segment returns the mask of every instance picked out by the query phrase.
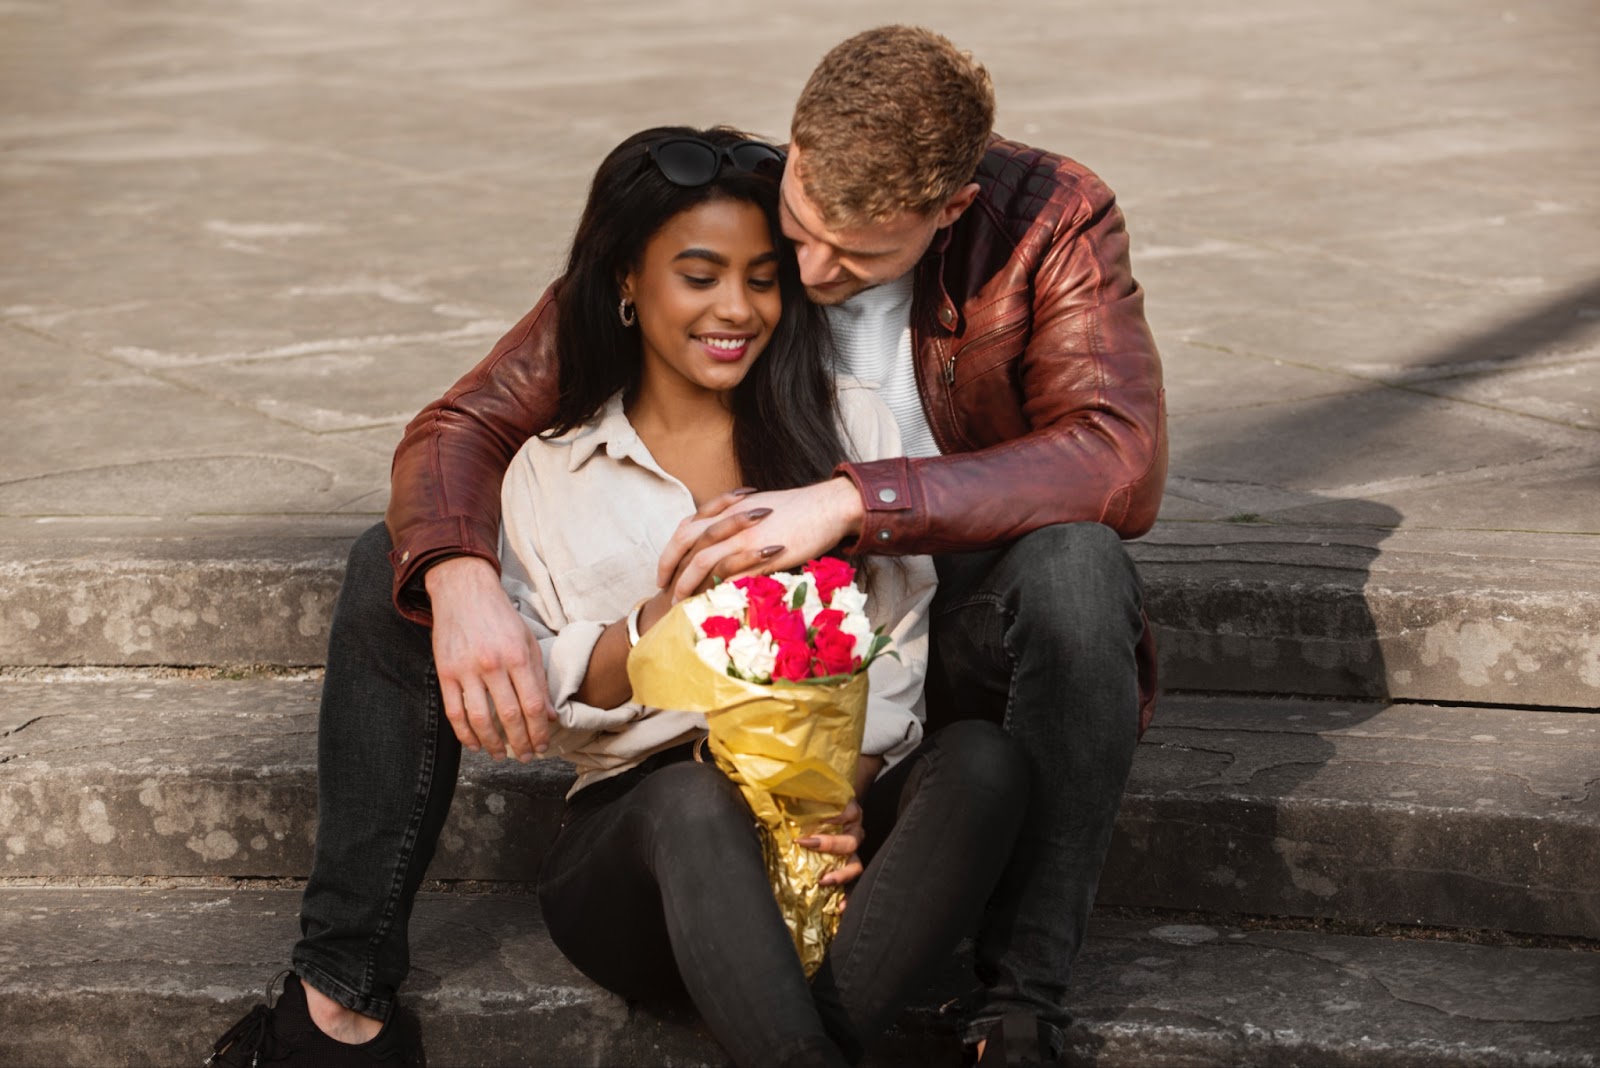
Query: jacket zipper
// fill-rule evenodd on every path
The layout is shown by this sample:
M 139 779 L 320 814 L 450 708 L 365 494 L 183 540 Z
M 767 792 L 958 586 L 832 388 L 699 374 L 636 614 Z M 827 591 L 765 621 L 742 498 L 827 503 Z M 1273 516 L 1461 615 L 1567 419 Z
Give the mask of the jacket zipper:
M 953 350 L 943 365 L 942 377 L 946 385 L 950 387 L 954 383 L 957 360 L 962 351 L 976 355 L 997 347 L 1001 340 L 1022 332 L 1026 326 L 1026 319 L 1023 318 L 1000 326 L 962 348 L 960 352 Z

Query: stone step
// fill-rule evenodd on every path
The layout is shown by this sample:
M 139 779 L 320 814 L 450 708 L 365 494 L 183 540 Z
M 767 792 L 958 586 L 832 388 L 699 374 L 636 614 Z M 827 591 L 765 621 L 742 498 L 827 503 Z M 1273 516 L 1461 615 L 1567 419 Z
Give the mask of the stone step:
M 264 877 L 305 875 L 310 865 L 316 813 L 316 726 L 321 680 L 314 674 L 298 678 L 205 679 L 119 678 L 102 681 L 0 682 L 0 876 L 193 876 Z M 540 761 L 526 766 L 464 753 L 457 794 L 430 873 L 434 879 L 532 880 L 558 825 L 563 799 L 574 778 L 565 761 Z
M 1192 924 L 1127 916 L 1095 918 L 1068 1000 L 1076 1013 L 1069 1063 L 1102 1065 L 1595 1065 L 1600 1059 L 1600 953 L 1566 948 L 1527 948 Z M 0 1063 L 75 1065 L 199 1064 L 218 1035 L 262 996 L 262 988 L 284 964 L 298 931 L 295 891 L 0 888 Z M 514 894 L 423 894 L 411 922 L 413 970 L 402 995 L 422 1021 L 431 1065 L 576 1065 L 725 1064 L 725 1057 L 691 1012 L 630 1008 L 583 977 L 552 947 L 532 898 Z M 966 966 L 959 955 L 933 976 L 894 1030 L 871 1049 L 867 1065 L 956 1065 L 955 1039 L 936 1007 L 969 989 Z
M 1101 885 L 1102 903 L 1228 913 L 1305 916 L 1600 937 L 1600 715 L 1525 710 L 1187 696 L 1165 698 L 1137 754 Z
M 1264 915 L 1295 915 L 1600 938 L 1600 749 L 1600 717 L 1561 712 L 1169 695 L 1138 751 L 1100 891 L 1102 904 Z M 305 875 L 314 834 L 316 678 L 69 680 L 0 682 L 0 877 L 59 880 L 93 877 L 264 877 Z M 556 827 L 571 769 L 555 760 L 524 766 L 467 756 L 431 878 L 530 882 Z
M 1160 632 L 1164 685 L 1173 690 L 1265 693 L 1593 709 L 1600 699 L 1600 545 L 1589 559 L 1570 537 L 1545 547 L 1535 535 L 1455 534 L 1448 543 L 1428 543 L 1425 534 L 1388 535 L 1383 531 L 1330 531 L 1224 523 L 1167 523 L 1131 547 L 1146 580 L 1148 612 Z M 328 627 L 349 536 L 90 539 L 68 537 L 42 546 L 38 539 L 0 541 L 0 665 L 319 665 L 324 661 Z

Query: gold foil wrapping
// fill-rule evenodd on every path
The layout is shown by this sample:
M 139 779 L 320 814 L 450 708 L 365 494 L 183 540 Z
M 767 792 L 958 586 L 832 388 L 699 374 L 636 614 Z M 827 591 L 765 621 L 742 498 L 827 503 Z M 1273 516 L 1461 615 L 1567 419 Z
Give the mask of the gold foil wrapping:
M 694 652 L 695 629 L 680 603 L 640 638 L 627 663 L 635 701 L 650 707 L 706 713 L 709 732 L 708 745 L 719 767 L 739 786 L 761 830 L 764 857 L 775 896 L 808 977 L 818 969 L 837 926 L 845 902 L 839 888 L 818 886 L 821 876 L 848 860 L 800 847 L 796 840 L 816 831 L 840 813 L 854 796 L 853 780 L 864 728 L 868 678 L 864 672 L 836 686 L 781 682 L 759 686 L 716 671 Z

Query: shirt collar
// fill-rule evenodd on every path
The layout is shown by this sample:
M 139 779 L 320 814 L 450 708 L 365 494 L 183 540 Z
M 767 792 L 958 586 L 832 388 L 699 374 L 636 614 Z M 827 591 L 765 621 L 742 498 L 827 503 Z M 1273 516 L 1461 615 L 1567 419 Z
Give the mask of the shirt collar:
M 624 412 L 622 394 L 618 392 L 606 401 L 594 418 L 583 425 L 555 438 L 555 442 L 567 443 L 570 447 L 569 470 L 576 471 L 586 463 L 603 447 L 614 460 L 633 455 L 640 444 L 638 436 Z

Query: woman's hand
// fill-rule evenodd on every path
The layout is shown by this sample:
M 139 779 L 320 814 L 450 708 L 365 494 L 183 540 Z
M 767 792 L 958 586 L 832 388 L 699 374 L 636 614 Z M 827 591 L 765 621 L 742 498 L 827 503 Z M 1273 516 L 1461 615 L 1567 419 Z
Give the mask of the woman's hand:
M 831 524 L 820 537 L 803 522 L 797 527 L 792 519 L 817 516 L 810 494 L 819 493 L 826 499 L 841 497 L 843 490 L 826 484 L 764 494 L 744 487 L 707 501 L 681 523 L 659 560 L 657 581 L 679 600 L 703 591 L 717 580 L 770 572 L 808 560 L 838 543 L 844 532 L 834 533 Z M 788 534 L 773 536 L 766 521 L 776 508 L 791 520 L 784 529 L 804 539 L 798 544 L 815 549 L 810 552 L 792 552 Z M 837 479 L 856 503 L 860 499 L 849 480 Z
M 834 823 L 837 833 L 811 835 L 797 840 L 799 845 L 818 852 L 848 857 L 845 866 L 821 876 L 820 885 L 842 886 L 859 878 L 865 869 L 857 853 L 864 840 L 863 811 L 857 801 L 852 799 Z

